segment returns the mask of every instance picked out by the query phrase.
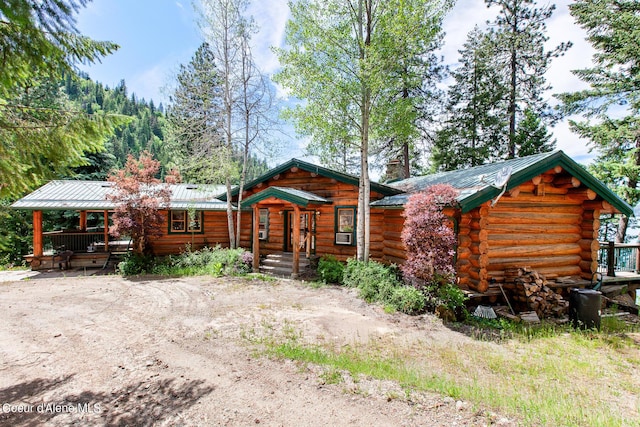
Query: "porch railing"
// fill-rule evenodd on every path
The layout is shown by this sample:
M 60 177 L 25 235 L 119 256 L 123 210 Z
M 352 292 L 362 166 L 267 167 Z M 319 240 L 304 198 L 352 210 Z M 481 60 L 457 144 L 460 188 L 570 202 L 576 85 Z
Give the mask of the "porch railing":
M 598 271 L 608 276 L 615 276 L 615 272 L 632 272 L 636 273 L 640 272 L 639 252 L 640 244 L 636 243 L 630 243 L 600 242 L 600 248 L 598 256 Z
M 45 251 L 51 251 L 70 250 L 74 252 L 105 252 L 104 237 L 104 232 L 78 232 L 56 231 L 54 232 L 47 232 L 43 233 L 43 242 Z

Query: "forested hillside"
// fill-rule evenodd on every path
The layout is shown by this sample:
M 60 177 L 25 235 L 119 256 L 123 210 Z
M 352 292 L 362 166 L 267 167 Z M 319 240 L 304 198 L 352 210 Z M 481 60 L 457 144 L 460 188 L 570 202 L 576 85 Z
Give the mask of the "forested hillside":
M 124 79 L 114 88 L 105 87 L 99 82 L 94 82 L 85 74 L 80 74 L 77 79 L 69 75 L 65 76 L 63 88 L 70 101 L 77 105 L 79 109 L 89 114 L 102 113 L 127 116 L 126 124 L 116 128 L 114 135 L 106 139 L 104 152 L 89 155 L 90 165 L 74 169 L 76 173 L 68 178 L 87 179 L 105 179 L 111 169 L 123 167 L 129 154 L 136 156 L 142 151 L 149 150 L 160 162 L 167 163 L 163 156 L 164 130 L 165 124 L 162 103 L 157 108 L 152 100 L 137 99 L 135 93 L 129 94 Z

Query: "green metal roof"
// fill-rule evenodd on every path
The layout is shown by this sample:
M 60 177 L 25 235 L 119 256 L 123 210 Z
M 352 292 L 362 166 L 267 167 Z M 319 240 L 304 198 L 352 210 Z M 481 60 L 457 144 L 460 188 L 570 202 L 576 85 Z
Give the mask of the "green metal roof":
M 331 201 L 312 193 L 287 187 L 283 187 L 271 186 L 260 192 L 252 195 L 243 200 L 241 204 L 243 208 L 259 202 L 270 197 L 275 197 L 306 208 L 309 204 L 320 204 L 331 203 Z
M 244 189 L 246 190 L 251 188 L 289 170 L 294 167 L 296 167 L 302 170 L 337 180 L 341 182 L 353 185 L 359 187 L 359 177 L 354 175 L 339 172 L 319 166 L 297 159 L 292 159 L 272 169 L 266 173 L 250 182 L 245 184 Z M 375 182 L 371 182 L 371 190 L 379 193 L 383 195 L 392 195 L 401 193 L 403 191 L 388 185 L 380 184 Z M 226 200 L 226 193 L 217 195 L 220 200 Z M 238 186 L 231 191 L 233 196 L 238 195 Z
M 508 166 L 512 168 L 511 176 L 507 183 L 507 190 L 514 188 L 555 167 L 560 166 L 573 176 L 577 177 L 582 183 L 595 192 L 619 211 L 628 216 L 634 215 L 632 207 L 586 170 L 560 150 L 551 152 L 533 155 L 475 167 L 419 177 L 413 177 L 390 184 L 399 189 L 404 190 L 402 194 L 386 197 L 371 204 L 372 206 L 385 207 L 404 206 L 411 194 L 422 191 L 435 184 L 449 184 L 459 191 L 458 201 L 463 213 L 467 212 L 480 205 L 496 197 L 502 189 L 492 185 L 496 176 L 504 167 Z
M 106 198 L 113 187 L 112 182 L 104 181 L 53 180 L 26 196 L 12 204 L 12 208 L 30 210 L 114 210 L 114 204 Z M 175 184 L 170 186 L 172 193 L 170 209 L 183 209 L 194 208 L 198 210 L 226 210 L 226 203 L 214 197 L 224 188 L 220 186 L 185 184 Z

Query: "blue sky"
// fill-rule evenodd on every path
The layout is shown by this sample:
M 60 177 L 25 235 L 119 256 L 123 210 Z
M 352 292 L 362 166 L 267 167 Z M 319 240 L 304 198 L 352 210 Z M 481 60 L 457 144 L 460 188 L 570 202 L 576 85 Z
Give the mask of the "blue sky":
M 195 14 L 189 0 L 178 2 L 174 0 L 93 0 L 78 16 L 78 28 L 81 33 L 97 40 L 108 40 L 119 44 L 120 48 L 117 52 L 102 59 L 101 63 L 80 67 L 88 72 L 91 78 L 112 88 L 124 78 L 131 94 L 134 91 L 139 98 L 153 99 L 156 104 L 169 98 L 163 95 L 162 89 L 169 83 L 179 63 L 187 63 L 201 42 L 199 32 L 195 20 Z
M 93 0 L 78 16 L 78 28 L 81 33 L 97 40 L 109 40 L 117 43 L 122 47 L 114 54 L 104 58 L 101 63 L 82 67 L 92 79 L 112 87 L 125 80 L 130 94 L 135 93 L 138 98 L 153 99 L 156 105 L 169 99 L 166 89 L 171 83 L 179 64 L 188 62 L 201 42 L 196 16 L 190 0 Z M 571 40 L 575 45 L 565 56 L 555 60 L 547 74 L 547 80 L 554 86 L 550 94 L 581 89 L 585 87 L 569 70 L 588 66 L 593 51 L 584 40 L 584 33 L 574 23 L 568 12 L 569 0 L 559 0 L 553 17 L 548 23 L 549 46 L 555 46 L 561 42 Z M 254 53 L 263 72 L 272 75 L 278 68 L 277 60 L 270 50 L 270 46 L 281 44 L 288 12 L 286 0 L 254 0 L 250 10 L 261 30 L 254 38 Z M 483 25 L 487 19 L 492 19 L 498 13 L 495 8 L 487 9 L 483 0 L 459 0 L 445 21 L 445 45 L 442 51 L 447 64 L 454 65 L 458 57 L 458 50 L 475 24 Z M 579 162 L 588 162 L 591 158 L 586 143 L 570 132 L 566 120 L 556 126 L 553 132 L 558 141 L 557 146 Z

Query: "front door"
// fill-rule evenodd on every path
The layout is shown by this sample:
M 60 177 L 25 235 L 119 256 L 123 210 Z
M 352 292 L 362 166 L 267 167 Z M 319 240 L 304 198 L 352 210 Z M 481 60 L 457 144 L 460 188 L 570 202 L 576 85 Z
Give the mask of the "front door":
M 301 212 L 300 217 L 300 240 L 297 242 L 300 252 L 304 252 L 308 258 L 315 249 L 315 221 L 314 212 Z M 287 225 L 285 229 L 286 234 L 285 239 L 285 251 L 292 252 L 294 243 L 293 240 L 293 225 L 294 211 L 287 211 Z

